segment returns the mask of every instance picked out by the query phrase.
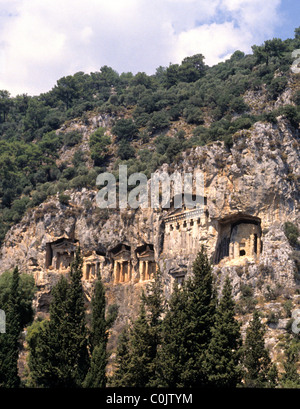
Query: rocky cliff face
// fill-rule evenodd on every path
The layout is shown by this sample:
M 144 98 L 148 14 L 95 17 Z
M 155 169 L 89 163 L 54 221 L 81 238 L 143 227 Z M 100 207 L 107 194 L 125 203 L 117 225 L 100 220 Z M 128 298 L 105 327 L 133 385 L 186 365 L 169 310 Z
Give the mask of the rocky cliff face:
M 249 130 L 235 133 L 233 147 L 228 150 L 222 141 L 185 152 L 177 164 L 162 166 L 165 171 L 193 172 L 200 171 L 204 174 L 204 204 L 201 212 L 195 212 L 184 209 L 142 209 L 116 210 L 98 209 L 96 201 L 97 191 L 85 189 L 67 192 L 71 198 L 68 205 L 60 203 L 57 195 L 26 214 L 22 221 L 8 232 L 1 250 L 0 273 L 18 265 L 21 271 L 34 274 L 38 290 L 35 301 L 36 314 L 47 314 L 53 285 L 60 275 L 68 272 L 68 257 L 72 256 L 72 247 L 80 245 L 85 261 L 84 284 L 88 303 L 92 287 L 92 279 L 99 269 L 107 289 L 108 304 L 118 303 L 119 315 L 114 328 L 113 340 L 125 322 L 137 312 L 141 288 L 147 285 L 155 268 L 159 267 L 163 274 L 165 293 L 169 295 L 174 280 L 181 280 L 191 272 L 192 264 L 197 252 L 204 244 L 213 263 L 216 280 L 220 288 L 226 275 L 230 275 L 236 300 L 240 298 L 243 285 L 250 286 L 259 300 L 270 300 L 270 293 L 279 298 L 280 306 L 290 297 L 295 307 L 298 299 L 296 294 L 299 274 L 295 261 L 291 255 L 293 251 L 284 233 L 283 226 L 288 220 L 300 228 L 299 211 L 300 144 L 298 134 L 293 133 L 286 121 L 279 118 L 277 125 L 259 122 Z M 99 119 L 93 118 L 95 127 L 99 126 Z M 270 310 L 270 301 L 266 308 L 266 315 Z M 281 330 L 275 325 L 270 331 Z M 86 132 L 84 143 L 89 136 Z

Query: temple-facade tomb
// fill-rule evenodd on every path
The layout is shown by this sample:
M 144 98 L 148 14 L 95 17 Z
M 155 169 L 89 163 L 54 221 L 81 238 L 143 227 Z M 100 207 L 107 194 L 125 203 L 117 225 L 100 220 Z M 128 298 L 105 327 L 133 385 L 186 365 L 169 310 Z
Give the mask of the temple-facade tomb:
M 136 253 L 138 259 L 139 279 L 140 282 L 148 280 L 150 280 L 155 277 L 154 276 L 154 275 L 157 270 L 157 265 L 155 261 L 154 254 L 153 245 L 149 244 L 144 245 L 137 248 Z
M 98 278 L 103 268 L 105 261 L 105 257 L 102 255 L 97 254 L 95 250 L 91 252 L 86 254 L 83 258 L 83 280 L 90 281 L 92 281 Z
M 131 248 L 125 244 L 121 244 L 113 248 L 111 252 L 111 256 L 113 260 L 113 278 L 114 284 L 123 283 L 131 281 L 133 269 L 131 261 Z
M 74 258 L 77 247 L 77 242 L 67 238 L 61 238 L 53 242 L 47 243 L 46 248 L 46 260 L 45 265 L 46 269 L 58 270 L 59 271 L 64 272 L 68 270 Z

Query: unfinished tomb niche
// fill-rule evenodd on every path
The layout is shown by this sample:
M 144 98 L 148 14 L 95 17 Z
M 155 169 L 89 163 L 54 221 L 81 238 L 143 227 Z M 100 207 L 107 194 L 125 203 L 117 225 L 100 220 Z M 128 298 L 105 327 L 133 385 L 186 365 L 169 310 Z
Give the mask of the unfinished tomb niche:
M 75 253 L 77 248 L 77 242 L 73 240 L 65 238 L 61 238 L 53 242 L 46 243 L 46 256 L 45 265 L 46 269 L 51 269 L 60 271 L 65 272 L 70 266 L 74 258 Z
M 231 216 L 220 221 L 219 220 L 218 227 L 219 234 L 214 259 L 214 261 L 217 265 L 221 260 L 226 258 L 230 260 L 237 259 L 241 257 L 256 258 L 260 256 L 262 250 L 261 229 L 261 220 L 257 217 L 245 215 L 237 215 L 235 216 Z
M 120 244 L 111 250 L 111 256 L 113 260 L 113 276 L 114 284 L 123 283 L 131 281 L 132 275 L 132 271 L 131 254 L 130 247 L 124 244 Z
M 136 254 L 138 259 L 138 263 L 139 275 L 140 281 L 144 281 L 153 279 L 154 275 L 157 270 L 157 265 L 155 261 L 153 245 L 151 244 L 146 244 L 142 246 L 141 246 L 136 249 Z

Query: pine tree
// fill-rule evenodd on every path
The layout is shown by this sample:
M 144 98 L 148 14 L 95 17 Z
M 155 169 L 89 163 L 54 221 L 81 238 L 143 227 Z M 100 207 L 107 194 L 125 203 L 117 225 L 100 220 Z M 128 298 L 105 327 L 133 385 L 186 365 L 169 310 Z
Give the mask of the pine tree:
M 19 292 L 19 283 L 20 279 L 18 267 L 13 270 L 11 286 L 7 303 L 5 307 L 6 311 L 6 333 L 1 334 L 0 343 L 1 352 L 0 353 L 0 386 L 8 388 L 15 388 L 19 386 L 20 380 L 18 373 L 19 338 L 22 327 L 21 323 L 20 306 L 21 302 Z
M 258 311 L 254 310 L 252 319 L 246 332 L 246 336 L 244 346 L 244 360 L 245 372 L 244 381 L 246 387 L 256 387 L 261 388 L 270 386 L 270 372 L 272 365 L 270 357 L 265 345 L 264 337 L 265 331 L 263 324 L 261 322 Z
M 91 360 L 91 366 L 84 382 L 84 387 L 90 388 L 105 387 L 107 379 L 106 378 L 107 352 L 106 352 L 108 337 L 107 331 L 108 327 L 105 317 L 105 308 L 106 304 L 105 297 L 105 290 L 101 278 L 99 278 L 95 284 L 94 292 L 91 303 L 92 311 L 91 334 L 91 341 L 90 346 L 92 355 Z
M 223 288 L 221 300 L 217 306 L 216 311 L 214 327 L 212 329 L 212 336 L 207 355 L 207 370 L 209 377 L 209 384 L 214 387 L 236 387 L 241 381 L 242 377 L 242 373 L 240 365 L 241 351 L 241 347 L 242 343 L 240 331 L 240 325 L 234 316 L 234 310 L 235 304 L 232 295 L 232 289 L 229 277 L 227 277 Z

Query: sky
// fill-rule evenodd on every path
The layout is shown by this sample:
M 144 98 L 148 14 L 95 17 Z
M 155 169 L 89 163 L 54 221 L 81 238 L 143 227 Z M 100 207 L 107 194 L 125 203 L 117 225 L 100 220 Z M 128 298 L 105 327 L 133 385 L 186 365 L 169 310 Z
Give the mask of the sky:
M 206 64 L 213 65 L 228 58 L 236 49 L 251 54 L 251 45 L 261 45 L 265 40 L 277 37 L 284 39 L 294 37 L 294 29 L 300 26 L 300 0 L 129 0 L 0 0 L 0 88 L 9 91 L 12 96 L 20 94 L 36 95 L 51 90 L 59 78 L 81 71 L 87 73 L 99 71 L 102 66 L 108 65 L 119 73 L 125 72 L 154 74 L 159 66 L 167 67 L 171 63 L 180 63 L 185 57 L 200 53 L 204 55 Z

